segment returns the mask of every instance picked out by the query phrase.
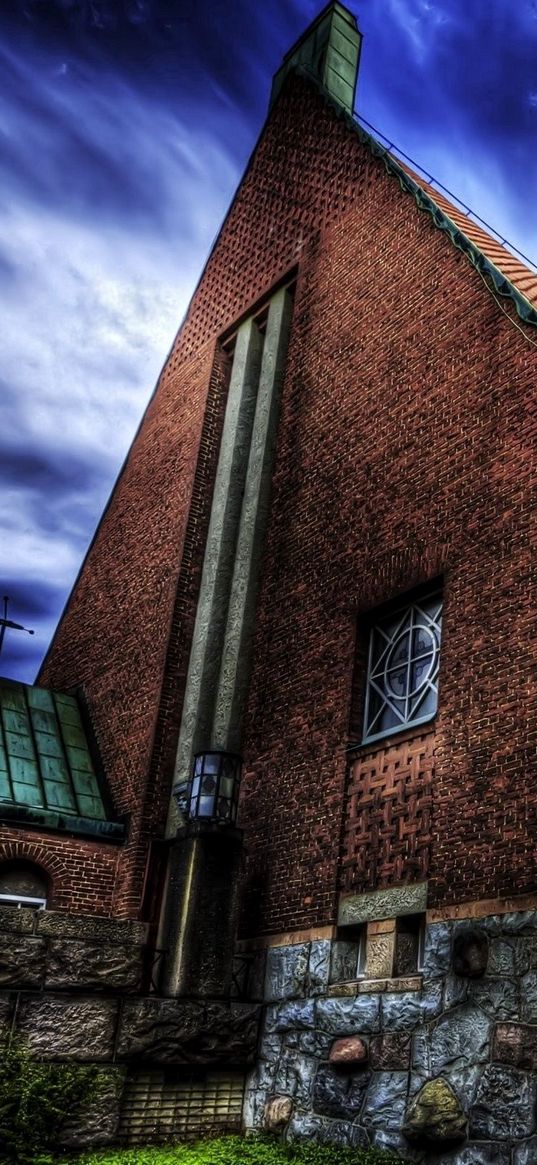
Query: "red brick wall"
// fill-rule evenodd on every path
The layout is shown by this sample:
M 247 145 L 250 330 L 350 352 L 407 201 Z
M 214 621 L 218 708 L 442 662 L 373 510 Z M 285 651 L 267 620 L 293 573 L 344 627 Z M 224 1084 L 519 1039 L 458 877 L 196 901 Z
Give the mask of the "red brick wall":
M 86 561 L 40 676 L 40 681 L 61 688 L 84 687 L 117 807 L 131 815 L 130 840 L 120 865 L 117 898 L 118 911 L 134 916 L 138 912 L 150 834 L 161 829 L 169 794 L 195 608 L 224 401 L 225 357 L 215 353 L 215 341 L 298 260 L 304 241 L 359 197 L 369 164 L 343 126 L 304 82 L 296 82 L 294 96 L 282 99 L 261 141 L 209 263 Z M 296 124 L 290 122 L 290 106 L 296 111 Z
M 106 846 L 90 841 L 60 836 L 52 836 L 36 831 L 2 827 L 0 829 L 0 863 L 14 859 L 22 859 L 37 864 L 47 873 L 50 883 L 48 905 L 49 909 L 66 910 L 80 914 L 114 915 L 113 895 L 119 851 L 117 846 Z
M 256 667 L 250 703 L 247 748 L 251 770 L 244 784 L 242 821 L 248 832 L 251 863 L 248 928 L 281 930 L 330 921 L 335 917 L 345 764 L 343 750 L 348 737 L 356 619 L 371 608 L 439 574 L 445 578 L 445 614 L 431 807 L 419 845 L 431 842 L 429 873 L 434 904 L 535 889 L 537 808 L 535 583 L 531 550 L 536 538 L 535 401 L 536 352 L 503 315 L 467 262 L 391 179 L 379 174 L 369 195 L 314 247 L 303 261 L 289 362 L 256 640 Z M 415 861 L 394 870 L 391 851 L 375 855 L 377 885 L 416 877 Z M 372 888 L 364 857 L 356 855 L 355 889 Z M 358 668 L 354 684 L 364 684 Z
M 226 362 L 214 343 L 294 262 L 300 262 L 256 635 L 254 673 L 247 719 L 242 817 L 249 854 L 246 926 L 277 931 L 333 921 L 343 826 L 356 619 L 371 607 L 442 573 L 445 578 L 446 615 L 432 789 L 430 878 L 435 902 L 535 889 L 535 638 L 531 549 L 535 537 L 535 352 L 499 311 L 475 271 L 304 80 L 296 80 L 278 103 L 217 244 L 87 561 L 43 673 L 42 680 L 59 687 L 84 684 L 118 808 L 131 813 L 130 845 L 122 852 L 115 909 L 134 916 L 138 909 L 149 835 L 161 830 L 170 782 L 225 390 Z

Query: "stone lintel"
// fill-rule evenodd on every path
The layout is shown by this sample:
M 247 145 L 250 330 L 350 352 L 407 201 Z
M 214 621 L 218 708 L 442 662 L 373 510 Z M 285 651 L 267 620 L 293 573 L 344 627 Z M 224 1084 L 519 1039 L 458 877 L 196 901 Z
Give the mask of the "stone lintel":
M 357 895 L 349 895 L 341 899 L 338 914 L 338 922 L 340 926 L 352 926 L 410 914 L 424 913 L 427 905 L 427 883 L 423 882 L 369 892 Z
M 236 945 L 237 953 L 247 952 L 272 947 L 300 945 L 313 941 L 324 940 L 330 941 L 336 939 L 336 929 L 334 925 L 318 927 L 313 927 L 301 930 L 262 935 L 240 940 Z

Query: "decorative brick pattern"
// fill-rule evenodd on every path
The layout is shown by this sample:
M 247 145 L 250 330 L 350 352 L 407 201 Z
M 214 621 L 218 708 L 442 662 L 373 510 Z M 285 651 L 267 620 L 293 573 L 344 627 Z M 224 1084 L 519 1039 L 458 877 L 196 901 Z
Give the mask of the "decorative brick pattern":
M 372 889 L 409 880 L 420 881 L 427 879 L 429 869 L 431 834 L 432 785 L 434 770 L 434 733 L 428 732 L 399 743 L 390 743 L 361 755 L 351 764 L 345 817 L 343 860 L 341 870 L 341 890 Z

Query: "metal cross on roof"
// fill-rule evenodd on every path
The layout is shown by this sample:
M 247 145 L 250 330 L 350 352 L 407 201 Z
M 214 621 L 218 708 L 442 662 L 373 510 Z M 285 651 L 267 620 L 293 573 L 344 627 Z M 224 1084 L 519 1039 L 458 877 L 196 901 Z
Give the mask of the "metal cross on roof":
M 15 630 L 24 631 L 33 636 L 34 631 L 23 626 L 7 618 L 7 613 L 9 598 L 10 597 L 4 594 L 3 599 L 4 608 L 3 617 L 0 618 L 0 655 L 2 650 L 5 635 L 7 628 Z

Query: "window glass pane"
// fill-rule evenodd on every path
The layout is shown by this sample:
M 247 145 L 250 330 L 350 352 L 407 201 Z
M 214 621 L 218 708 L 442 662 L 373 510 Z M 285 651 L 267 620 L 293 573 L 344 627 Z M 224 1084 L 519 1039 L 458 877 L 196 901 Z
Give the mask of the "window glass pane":
M 417 601 L 398 607 L 396 612 L 385 614 L 371 626 L 364 724 L 364 741 L 374 739 L 431 718 L 436 711 L 440 637 L 441 596 L 436 592 Z

